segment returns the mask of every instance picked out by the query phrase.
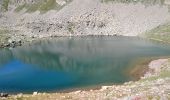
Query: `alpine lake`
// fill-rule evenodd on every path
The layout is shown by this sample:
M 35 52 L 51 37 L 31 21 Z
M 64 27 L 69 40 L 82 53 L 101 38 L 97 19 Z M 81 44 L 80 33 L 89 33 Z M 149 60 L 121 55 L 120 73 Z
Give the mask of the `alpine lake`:
M 103 85 L 112 84 L 122 84 L 126 82 L 138 80 L 142 76 L 136 76 L 130 73 L 129 70 L 137 69 L 134 63 L 139 62 L 139 60 L 147 58 L 161 57 L 170 56 L 170 45 L 144 39 L 133 37 L 122 37 L 124 36 L 110 37 L 106 36 L 94 37 L 86 36 L 88 37 L 61 37 L 48 40 L 44 40 L 33 42 L 33 43 L 10 49 L 0 49 L 0 92 L 15 93 L 31 93 L 35 91 L 42 92 L 47 92 L 60 91 L 70 89 L 83 88 Z M 139 68 L 140 70 L 136 72 L 144 71 L 143 68 Z

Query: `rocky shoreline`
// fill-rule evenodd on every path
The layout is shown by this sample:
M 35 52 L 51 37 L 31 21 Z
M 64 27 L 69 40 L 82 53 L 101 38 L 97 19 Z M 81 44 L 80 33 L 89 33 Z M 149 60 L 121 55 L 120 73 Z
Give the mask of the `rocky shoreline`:
M 65 35 L 58 35 L 46 36 L 40 37 L 42 36 L 33 36 L 35 35 L 31 36 L 33 35 L 28 36 L 19 34 L 20 35 L 16 34 L 8 34 L 8 37 L 5 38 L 5 35 L 4 38 L 6 39 L 2 40 L 1 40 L 0 44 L 0 48 L 14 48 L 20 46 L 22 46 L 24 44 L 31 44 L 31 42 L 36 41 L 42 40 L 45 39 L 57 38 L 62 37 L 90 37 L 88 36 L 93 37 L 93 36 L 95 37 L 110 36 L 122 36 L 120 35 L 115 35 L 117 34 L 109 35 L 71 35 L 73 36 Z
M 149 69 L 145 75 L 138 81 L 134 82 L 127 82 L 122 85 L 116 85 L 106 86 L 102 86 L 101 88 L 93 90 L 94 89 L 88 90 L 80 90 L 68 92 L 52 93 L 43 93 L 33 92 L 33 94 L 22 94 L 22 93 L 15 95 L 1 94 L 1 98 L 0 99 L 15 100 L 21 99 L 24 100 L 76 100 L 81 98 L 81 100 L 87 100 L 85 99 L 91 100 L 95 99 L 102 100 L 156 100 L 169 100 L 170 98 L 170 60 L 166 58 L 164 59 L 160 59 L 151 61 L 148 66 L 150 68 Z

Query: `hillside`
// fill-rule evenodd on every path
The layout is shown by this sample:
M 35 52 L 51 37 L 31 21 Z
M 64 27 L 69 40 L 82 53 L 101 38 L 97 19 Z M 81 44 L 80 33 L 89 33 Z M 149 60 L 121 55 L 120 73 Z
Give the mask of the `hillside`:
M 31 37 L 38 38 L 50 36 L 66 36 L 89 35 L 117 35 L 132 36 L 136 36 L 146 31 L 146 30 L 150 30 L 160 25 L 167 23 L 170 19 L 170 15 L 168 11 L 168 5 L 164 4 L 164 0 L 122 0 L 1 0 L 0 5 L 1 3 L 0 24 L 0 33 L 4 33 L 15 34 L 13 35 L 9 35 L 6 40 L 8 41 L 10 39 L 15 40 L 19 38 L 19 40 L 23 40 L 25 38 Z

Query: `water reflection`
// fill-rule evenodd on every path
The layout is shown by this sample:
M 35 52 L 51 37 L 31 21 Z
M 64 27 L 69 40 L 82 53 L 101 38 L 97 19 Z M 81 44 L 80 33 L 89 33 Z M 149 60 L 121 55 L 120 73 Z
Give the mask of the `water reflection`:
M 122 83 L 126 81 L 134 80 L 130 77 L 123 73 L 125 68 L 127 68 L 129 63 L 135 59 L 140 57 L 161 56 L 170 55 L 170 47 L 164 46 L 140 39 L 135 38 L 117 37 L 81 37 L 77 38 L 59 38 L 51 40 L 47 40 L 36 42 L 30 46 L 24 46 L 13 49 L 12 50 L 4 49 L 0 51 L 0 78 L 8 74 L 1 74 L 15 66 L 12 70 L 14 70 L 16 75 L 12 77 L 4 78 L 0 82 L 0 90 L 5 90 L 1 88 L 10 80 L 13 80 L 15 83 L 11 85 L 20 89 L 18 90 L 15 87 L 15 91 L 19 91 L 20 90 L 24 91 L 28 90 L 31 91 L 35 89 L 42 90 L 56 90 L 60 88 L 83 86 L 92 84 L 107 83 Z M 30 88 L 24 89 L 20 83 L 27 82 L 26 86 Z M 33 78 L 32 80 L 34 84 L 33 83 L 31 88 L 28 81 L 29 78 Z M 10 85 L 5 85 L 8 91 L 11 89 Z M 19 75 L 23 76 L 20 80 Z M 37 76 L 36 80 L 32 77 Z M 37 82 L 37 77 L 40 80 Z M 11 72 L 10 75 L 15 74 Z M 62 84 L 56 85 L 61 82 Z M 66 81 L 61 80 L 62 78 Z

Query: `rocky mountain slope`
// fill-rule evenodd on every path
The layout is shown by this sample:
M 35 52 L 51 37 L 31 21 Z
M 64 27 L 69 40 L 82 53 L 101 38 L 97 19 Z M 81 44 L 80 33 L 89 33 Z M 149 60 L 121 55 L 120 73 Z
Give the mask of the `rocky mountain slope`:
M 30 40 L 30 38 L 39 38 L 51 36 L 66 36 L 89 35 L 117 35 L 132 36 L 136 36 L 141 34 L 148 30 L 150 30 L 158 26 L 170 22 L 170 14 L 168 11 L 169 5 L 165 5 L 164 0 L 1 0 L 0 5 L 1 3 L 0 22 L 0 34 L 3 38 L 5 33 L 10 35 L 0 40 L 2 41 L 7 40 L 5 41 L 18 40 L 16 41 L 25 40 Z

